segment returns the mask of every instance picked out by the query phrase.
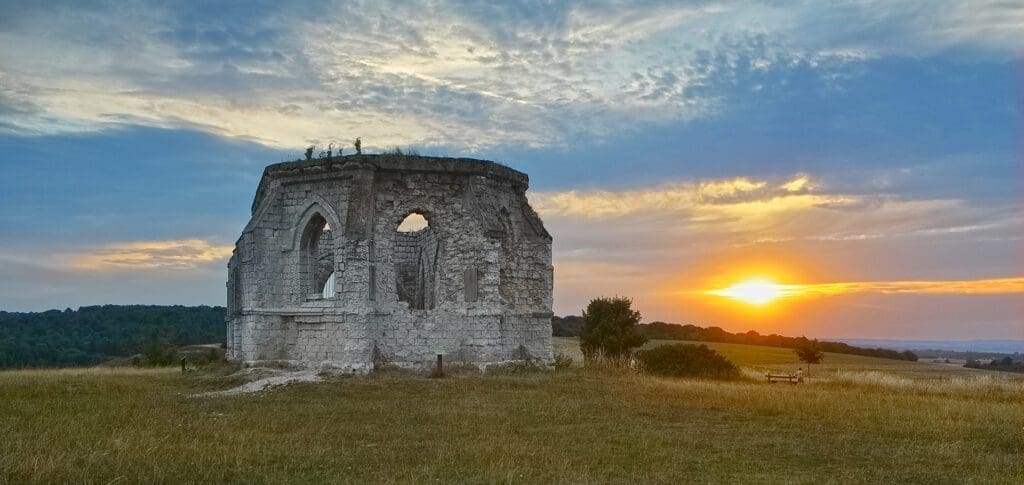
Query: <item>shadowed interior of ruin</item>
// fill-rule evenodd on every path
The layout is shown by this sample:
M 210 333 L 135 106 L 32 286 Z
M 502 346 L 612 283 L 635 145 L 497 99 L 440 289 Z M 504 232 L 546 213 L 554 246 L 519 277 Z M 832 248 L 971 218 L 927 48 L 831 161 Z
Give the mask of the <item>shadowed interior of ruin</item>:
M 335 258 L 334 243 L 330 226 L 322 215 L 316 213 L 310 220 L 304 233 L 302 248 L 302 259 L 303 281 L 308 295 L 318 295 L 324 298 L 330 298 L 334 296 L 332 291 L 328 292 L 324 290 L 333 290 L 334 284 L 328 285 L 329 280 L 334 276 Z
M 397 296 L 399 301 L 408 303 L 410 309 L 433 309 L 435 304 L 435 286 L 438 269 L 440 245 L 434 232 L 422 215 L 413 212 L 396 229 L 394 247 L 394 258 Z M 426 227 L 416 229 L 426 223 Z

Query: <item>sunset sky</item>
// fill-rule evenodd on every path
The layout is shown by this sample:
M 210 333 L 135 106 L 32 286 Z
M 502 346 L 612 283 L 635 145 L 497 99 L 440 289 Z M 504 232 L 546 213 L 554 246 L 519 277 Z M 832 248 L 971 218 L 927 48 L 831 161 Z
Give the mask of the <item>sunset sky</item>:
M 555 314 L 576 314 L 596 295 L 630 295 L 645 319 L 824 338 L 854 337 L 936 339 L 1024 338 L 1024 10 L 1019 1 L 617 1 L 241 2 L 230 8 L 195 2 L 0 1 L 0 310 L 38 310 L 107 303 L 224 304 L 227 257 L 247 218 L 263 166 L 300 157 L 306 145 L 342 145 L 348 154 L 357 135 L 368 153 L 400 145 L 427 155 L 475 157 L 498 161 L 531 175 L 530 199 L 554 238 Z M 750 291 L 770 294 L 757 302 L 733 297 Z

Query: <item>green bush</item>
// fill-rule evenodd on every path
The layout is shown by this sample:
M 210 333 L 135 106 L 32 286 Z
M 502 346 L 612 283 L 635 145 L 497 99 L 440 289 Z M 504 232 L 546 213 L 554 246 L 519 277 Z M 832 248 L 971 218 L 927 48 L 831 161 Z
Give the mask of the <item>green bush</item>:
M 559 353 L 554 356 L 554 367 L 557 369 L 567 369 L 573 367 L 573 362 L 572 358 L 562 353 Z
M 179 360 L 175 347 L 167 344 L 154 344 L 145 348 L 143 352 L 143 361 L 145 365 L 158 367 L 174 365 Z
M 216 348 L 209 348 L 204 352 L 203 352 L 189 356 L 191 361 L 198 365 L 204 365 L 217 364 L 225 362 L 225 357 L 224 352 Z
M 637 352 L 637 358 L 641 368 L 646 372 L 659 375 L 678 377 L 695 377 L 717 379 L 738 379 L 740 375 L 738 368 L 730 361 L 705 345 L 671 344 Z
M 172 343 L 169 336 L 169 332 L 154 328 L 150 330 L 142 345 L 142 352 L 143 360 L 146 365 L 160 367 L 174 365 L 178 362 L 179 358 L 177 350 L 177 346 Z

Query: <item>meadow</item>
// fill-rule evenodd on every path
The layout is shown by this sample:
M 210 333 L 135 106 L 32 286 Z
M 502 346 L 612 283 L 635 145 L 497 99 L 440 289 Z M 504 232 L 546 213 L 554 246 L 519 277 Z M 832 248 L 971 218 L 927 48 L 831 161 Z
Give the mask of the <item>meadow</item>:
M 749 370 L 793 373 L 801 366 L 813 375 L 819 373 L 824 377 L 839 372 L 882 372 L 905 378 L 915 378 L 919 379 L 988 376 L 995 378 L 1024 379 L 1024 376 L 994 372 L 980 371 L 963 367 L 962 362 L 944 364 L 906 361 L 826 352 L 822 363 L 809 367 L 798 360 L 792 349 L 784 348 L 728 343 L 679 341 L 673 340 L 652 340 L 647 343 L 644 348 L 668 344 L 682 344 L 705 345 L 720 353 L 739 366 Z M 582 355 L 576 338 L 554 337 L 554 352 L 566 355 L 577 361 L 582 361 Z
M 403 373 L 327 377 L 324 382 L 298 384 L 235 397 L 195 397 L 200 393 L 230 388 L 245 381 L 224 367 L 183 374 L 177 369 L 97 368 L 0 372 L 0 483 L 238 481 L 264 483 L 299 482 L 673 482 L 834 482 L 1021 483 L 1024 473 L 1024 382 L 1000 375 L 940 364 L 904 362 L 829 354 L 804 385 L 768 384 L 757 377 L 764 369 L 791 370 L 800 365 L 790 350 L 732 344 L 709 344 L 746 369 L 747 380 L 727 382 L 659 378 L 618 371 L 571 368 L 554 371 L 495 374 L 459 374 L 440 379 Z M 573 352 L 573 339 L 556 339 L 559 352 Z

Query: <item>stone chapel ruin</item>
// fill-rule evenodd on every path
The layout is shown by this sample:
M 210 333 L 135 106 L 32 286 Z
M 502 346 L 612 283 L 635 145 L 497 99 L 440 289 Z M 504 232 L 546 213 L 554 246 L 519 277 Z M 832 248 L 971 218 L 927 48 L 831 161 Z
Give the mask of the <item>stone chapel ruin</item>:
M 440 354 L 446 363 L 463 363 L 483 368 L 496 363 L 526 361 L 548 365 L 552 359 L 551 335 L 552 297 L 551 237 L 526 199 L 528 175 L 490 161 L 395 155 L 357 155 L 273 164 L 265 169 L 252 205 L 252 217 L 240 236 L 228 265 L 227 357 L 251 365 L 274 362 L 307 368 L 333 368 L 349 372 L 367 372 L 376 366 L 423 367 L 432 365 Z

